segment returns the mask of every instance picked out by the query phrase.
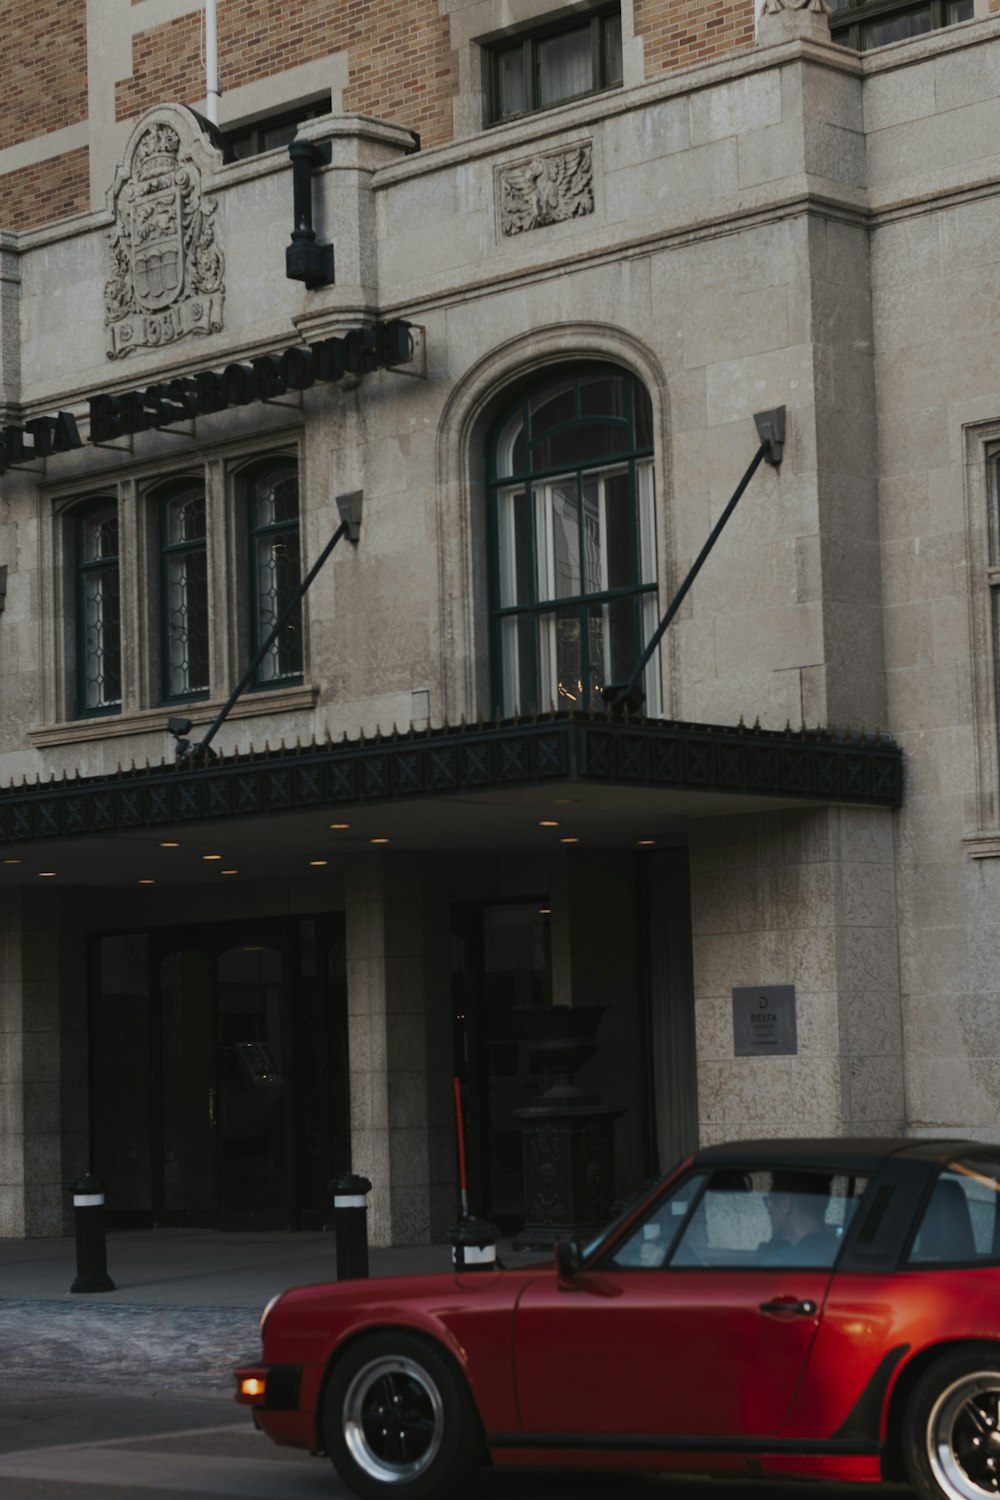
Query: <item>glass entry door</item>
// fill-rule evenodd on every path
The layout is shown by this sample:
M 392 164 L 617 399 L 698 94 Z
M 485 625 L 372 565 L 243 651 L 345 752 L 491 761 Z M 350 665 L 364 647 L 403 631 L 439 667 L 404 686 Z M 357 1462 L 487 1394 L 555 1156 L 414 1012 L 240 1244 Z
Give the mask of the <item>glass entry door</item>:
M 267 1220 L 283 1227 L 290 1221 L 290 1189 L 294 1179 L 287 1122 L 289 1103 L 282 1029 L 284 979 L 282 951 L 273 947 L 248 945 L 227 950 L 217 960 L 216 1029 L 216 1091 L 212 1109 L 212 1126 L 217 1136 L 220 1217 L 252 1222 Z
M 227 1229 L 322 1227 L 327 1217 L 326 1183 L 350 1166 L 346 1007 L 342 918 L 325 917 L 155 930 L 96 939 L 91 994 L 91 1128 L 94 1172 L 105 1182 L 109 1223 L 120 1226 L 148 1224 L 206 1226 Z
M 279 934 L 272 945 L 258 940 L 242 942 L 216 932 L 202 935 L 199 947 L 193 934 L 160 955 L 158 966 L 162 1032 L 163 1189 L 161 1222 L 213 1220 L 218 1227 L 286 1227 L 290 1219 L 294 1178 L 286 1126 L 287 1100 L 284 1022 L 287 1013 L 285 961 Z
M 466 1134 L 470 1203 L 474 1212 L 507 1230 L 520 1229 L 524 1222 L 524 1176 L 522 1127 L 517 1111 L 536 1102 L 546 1086 L 544 1075 L 534 1070 L 526 1038 L 525 1013 L 552 1007 L 552 984 L 548 901 L 542 900 L 457 904 L 452 910 L 455 1073 L 460 1078 Z

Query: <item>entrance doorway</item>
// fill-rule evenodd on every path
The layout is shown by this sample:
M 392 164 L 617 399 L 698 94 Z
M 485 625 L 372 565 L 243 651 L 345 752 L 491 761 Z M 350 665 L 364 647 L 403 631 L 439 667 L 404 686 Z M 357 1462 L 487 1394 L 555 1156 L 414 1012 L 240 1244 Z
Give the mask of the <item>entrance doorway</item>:
M 91 1116 L 94 1170 L 104 1182 L 110 1224 L 198 1225 L 225 1229 L 321 1227 L 327 1214 L 326 1185 L 333 1174 L 350 1166 L 345 969 L 342 918 L 333 916 L 104 935 L 94 942 L 91 1008 Z
M 545 1088 L 544 1076 L 532 1070 L 519 1012 L 552 1006 L 552 974 L 548 901 L 542 898 L 530 901 L 456 904 L 452 909 L 453 967 L 452 977 L 455 1021 L 455 1070 L 461 1084 L 466 1132 L 470 1201 L 474 1212 L 508 1231 L 522 1228 L 524 1220 L 523 1133 L 515 1110 L 535 1102 Z

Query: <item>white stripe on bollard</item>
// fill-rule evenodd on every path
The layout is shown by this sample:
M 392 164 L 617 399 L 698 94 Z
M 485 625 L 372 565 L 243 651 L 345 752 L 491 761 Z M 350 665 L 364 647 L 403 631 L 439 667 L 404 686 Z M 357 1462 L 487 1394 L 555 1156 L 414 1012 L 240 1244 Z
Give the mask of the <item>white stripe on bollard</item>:
M 353 1195 L 349 1196 L 334 1196 L 334 1209 L 349 1208 L 363 1208 L 367 1206 L 367 1195 Z
M 466 1246 L 462 1247 L 462 1254 L 466 1264 L 470 1264 L 494 1262 L 496 1258 L 496 1245 L 490 1245 L 484 1247 Z
M 102 1193 L 95 1195 L 74 1195 L 73 1200 L 73 1207 L 78 1208 L 100 1206 L 104 1205 L 106 1199 Z

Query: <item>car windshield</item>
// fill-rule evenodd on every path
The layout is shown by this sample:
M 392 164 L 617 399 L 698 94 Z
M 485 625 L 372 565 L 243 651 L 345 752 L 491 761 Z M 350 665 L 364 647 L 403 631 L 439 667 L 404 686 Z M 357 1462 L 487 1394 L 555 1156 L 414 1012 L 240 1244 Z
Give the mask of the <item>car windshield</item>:
M 637 1205 L 648 1193 L 644 1193 L 631 1200 L 626 1206 L 611 1222 L 596 1235 L 581 1246 L 581 1255 L 583 1259 L 587 1260 L 607 1241 L 613 1238 L 622 1224 L 628 1220 L 635 1212 Z

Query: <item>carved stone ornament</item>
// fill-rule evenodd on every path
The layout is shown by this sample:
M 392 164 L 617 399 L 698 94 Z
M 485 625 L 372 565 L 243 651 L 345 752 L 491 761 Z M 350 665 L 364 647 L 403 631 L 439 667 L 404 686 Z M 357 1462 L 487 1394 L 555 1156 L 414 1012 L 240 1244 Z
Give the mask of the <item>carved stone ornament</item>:
M 829 24 L 831 7 L 826 0 L 764 0 L 760 15 L 758 39 L 762 44 L 778 43 L 800 37 L 821 41 L 830 41 Z
M 223 328 L 224 258 L 215 238 L 213 220 L 217 205 L 203 193 L 203 179 L 218 162 L 216 150 L 203 132 L 198 117 L 184 106 L 166 105 L 146 113 L 135 127 L 109 196 L 115 224 L 109 236 L 112 273 L 105 286 L 105 317 L 108 359 L 123 358 L 135 349 L 160 347 L 190 335 L 215 333 Z
M 544 153 L 498 169 L 499 218 L 502 235 L 511 236 L 533 229 L 589 214 L 594 211 L 592 147 L 590 141 L 581 144 Z

